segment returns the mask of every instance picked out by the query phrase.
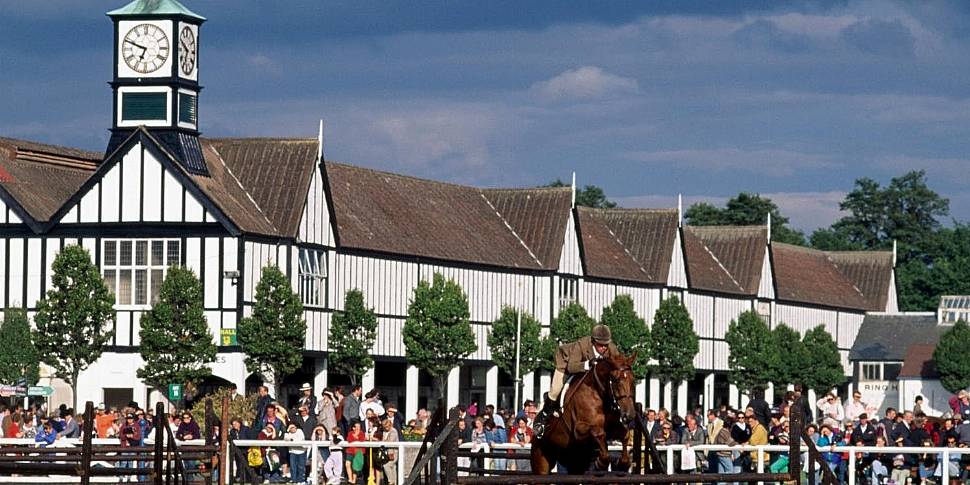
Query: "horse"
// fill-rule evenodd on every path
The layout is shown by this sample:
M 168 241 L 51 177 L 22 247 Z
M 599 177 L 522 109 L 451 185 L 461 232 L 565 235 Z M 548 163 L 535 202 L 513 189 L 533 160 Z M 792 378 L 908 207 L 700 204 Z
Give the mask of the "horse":
M 542 438 L 532 442 L 530 459 L 533 473 L 546 476 L 557 463 L 571 474 L 582 474 L 590 470 L 595 450 L 599 449 L 595 461 L 597 470 L 606 470 L 610 463 L 607 441 L 620 440 L 623 444 L 622 455 L 614 469 L 629 470 L 630 460 L 626 439 L 627 425 L 636 415 L 633 393 L 635 383 L 631 367 L 637 355 L 628 358 L 622 355 L 615 355 L 609 358 L 600 359 L 583 375 L 574 379 L 567 393 L 566 403 L 558 417 L 551 417 Z

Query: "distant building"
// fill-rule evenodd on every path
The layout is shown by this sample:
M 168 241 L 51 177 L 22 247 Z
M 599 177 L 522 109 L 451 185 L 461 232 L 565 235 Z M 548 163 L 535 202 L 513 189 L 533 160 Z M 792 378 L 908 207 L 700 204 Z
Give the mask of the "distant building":
M 881 416 L 887 408 L 912 409 L 917 394 L 924 398 L 923 409 L 927 415 L 939 416 L 949 411 L 947 401 L 953 394 L 942 387 L 932 355 L 942 335 L 958 320 L 967 320 L 970 315 L 970 296 L 942 296 L 938 312 L 890 313 L 869 313 L 864 319 L 849 356 L 853 369 L 853 385 L 863 393 L 863 401 L 877 409 Z

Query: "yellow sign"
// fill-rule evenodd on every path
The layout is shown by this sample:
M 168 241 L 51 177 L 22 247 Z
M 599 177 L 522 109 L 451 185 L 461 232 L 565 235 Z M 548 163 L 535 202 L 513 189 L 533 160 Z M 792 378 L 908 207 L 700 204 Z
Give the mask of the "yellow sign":
M 221 346 L 233 346 L 238 345 L 236 331 L 236 329 L 227 329 L 223 328 L 225 329 L 221 329 Z

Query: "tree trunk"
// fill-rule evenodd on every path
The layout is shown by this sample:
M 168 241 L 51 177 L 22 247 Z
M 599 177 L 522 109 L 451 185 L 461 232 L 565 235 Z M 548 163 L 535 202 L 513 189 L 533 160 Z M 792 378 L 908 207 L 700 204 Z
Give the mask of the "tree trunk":
M 77 411 L 77 391 L 78 373 L 73 373 L 71 383 L 72 395 L 72 408 L 75 412 L 75 418 Z

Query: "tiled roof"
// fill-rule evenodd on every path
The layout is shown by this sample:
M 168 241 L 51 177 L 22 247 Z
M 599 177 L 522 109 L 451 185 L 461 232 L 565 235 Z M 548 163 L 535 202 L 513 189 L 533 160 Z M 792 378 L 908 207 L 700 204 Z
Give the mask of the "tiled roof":
M 853 285 L 837 267 L 834 261 L 826 252 L 794 245 L 779 243 L 772 243 L 772 256 L 777 299 L 803 303 L 808 303 L 840 308 L 867 309 L 868 305 L 861 291 Z
M 587 273 L 593 276 L 623 279 L 654 284 L 666 284 L 678 228 L 677 213 L 676 209 L 593 209 L 581 207 L 579 229 L 582 240 Z
M 536 188 L 532 189 L 483 189 L 485 197 L 502 217 L 531 250 L 545 268 L 557 268 L 560 259 L 565 231 L 571 211 L 571 190 L 567 188 Z
M 512 268 L 546 269 L 521 237 L 515 233 L 486 197 L 482 189 L 420 179 L 327 161 L 326 168 L 332 193 L 337 236 L 342 247 Z
M 257 224 L 252 220 L 246 225 L 253 228 L 263 227 L 258 233 L 288 237 L 295 237 L 298 232 L 310 182 L 316 163 L 318 148 L 318 139 L 284 139 L 249 138 L 245 139 L 203 139 L 203 143 L 214 151 L 206 154 L 207 165 L 211 165 L 209 158 L 213 153 L 217 153 L 232 176 L 223 180 L 231 183 L 225 187 L 231 194 L 241 184 L 245 191 L 235 194 L 241 213 L 232 212 L 228 215 L 233 219 L 259 218 L 263 221 Z M 248 214 L 252 209 L 252 203 L 241 199 L 247 198 L 246 192 L 258 208 L 262 215 Z M 264 226 L 267 219 L 274 229 L 269 233 Z M 212 178 L 224 178 L 214 174 Z
M 102 157 L 100 153 L 90 152 L 68 148 L 8 138 L 0 138 L 0 184 L 23 208 L 33 220 L 41 223 L 48 222 L 58 209 L 72 196 L 94 172 Z
M 702 289 L 750 295 L 757 295 L 767 243 L 767 226 L 687 226 L 685 230 L 685 239 L 690 239 L 687 256 L 688 273 L 692 286 L 696 283 Z
M 933 358 L 936 344 L 916 344 L 909 347 L 905 355 L 902 367 L 898 376 L 900 378 L 916 378 L 935 379 L 939 378 L 939 374 L 937 370 Z
M 616 234 L 611 231 L 600 210 L 583 207 L 579 207 L 577 211 L 578 215 L 578 229 L 581 240 L 586 274 L 593 277 L 619 279 L 628 281 L 645 282 L 652 282 L 651 277 L 619 239 Z
M 891 282 L 893 275 L 893 257 L 892 252 L 862 251 L 854 251 L 850 252 L 827 252 L 838 268 L 854 286 L 862 292 L 867 304 L 866 309 L 872 311 L 885 311 Z
M 935 346 L 945 328 L 938 325 L 936 315 L 931 313 L 901 313 L 899 314 L 869 314 L 865 316 L 849 355 L 850 360 L 895 361 L 903 361 L 909 348 L 914 345 L 923 344 Z

